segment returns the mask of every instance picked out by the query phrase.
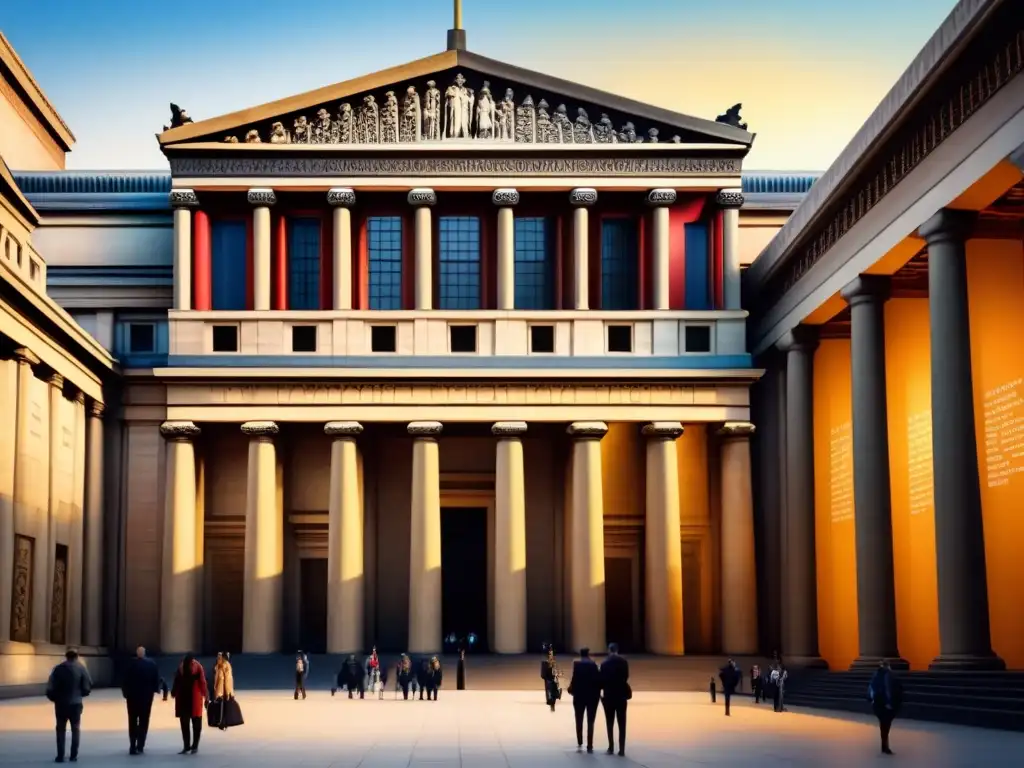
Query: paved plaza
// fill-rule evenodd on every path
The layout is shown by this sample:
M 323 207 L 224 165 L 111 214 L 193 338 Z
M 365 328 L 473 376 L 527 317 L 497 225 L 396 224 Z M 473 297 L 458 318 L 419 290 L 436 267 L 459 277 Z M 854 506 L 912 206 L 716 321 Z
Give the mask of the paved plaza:
M 1012 764 L 1024 751 L 1024 734 L 898 720 L 893 732 L 894 758 L 878 755 L 877 729 L 867 717 L 796 711 L 780 714 L 746 700 L 736 704 L 729 719 L 701 693 L 637 693 L 629 708 L 629 739 L 626 758 L 608 757 L 600 718 L 595 755 L 576 754 L 571 706 L 561 705 L 554 715 L 544 706 L 541 692 L 442 691 L 438 703 L 395 701 L 390 693 L 385 700 L 350 701 L 319 690 L 297 703 L 285 692 L 239 692 L 247 725 L 223 733 L 204 728 L 199 755 L 179 757 L 180 737 L 171 702 L 156 702 L 147 753 L 142 757 L 128 756 L 123 703 L 117 691 L 98 691 L 86 702 L 81 765 L 111 766 L 126 765 L 167 766 L 185 764 L 224 768 L 238 765 L 247 768 L 296 766 L 382 768 L 417 766 L 476 768 L 621 765 L 672 768 L 689 765 L 740 766 L 858 766 L 862 765 L 967 766 Z M 43 698 L 0 702 L 0 766 L 26 766 L 53 763 L 52 708 Z

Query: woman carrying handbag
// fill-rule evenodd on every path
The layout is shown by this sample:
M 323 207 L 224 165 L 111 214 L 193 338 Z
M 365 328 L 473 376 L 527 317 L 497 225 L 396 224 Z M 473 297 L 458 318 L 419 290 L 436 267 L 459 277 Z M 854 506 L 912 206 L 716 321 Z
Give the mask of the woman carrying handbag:
M 233 670 L 227 654 L 223 653 L 218 653 L 214 669 L 213 701 L 209 705 L 207 711 L 208 726 L 222 730 L 244 724 L 240 708 L 234 695 Z

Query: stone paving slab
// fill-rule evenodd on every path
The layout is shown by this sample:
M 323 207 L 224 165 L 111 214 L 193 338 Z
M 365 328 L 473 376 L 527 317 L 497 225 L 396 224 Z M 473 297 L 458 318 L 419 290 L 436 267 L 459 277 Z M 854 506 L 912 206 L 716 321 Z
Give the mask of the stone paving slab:
M 538 692 L 442 691 L 438 702 L 365 699 L 361 702 L 317 691 L 298 703 L 281 691 L 252 691 L 238 694 L 247 725 L 224 732 L 204 728 L 199 755 L 179 757 L 180 735 L 171 702 L 156 701 L 146 756 L 128 756 L 124 703 L 115 691 L 98 691 L 86 701 L 80 765 L 108 766 L 141 765 L 157 768 L 184 764 L 213 768 L 306 766 L 321 768 L 559 768 L 612 766 L 658 768 L 686 766 L 840 766 L 891 765 L 942 767 L 1017 764 L 1024 753 L 1024 734 L 898 720 L 891 738 L 896 757 L 879 755 L 877 728 L 868 717 L 797 710 L 780 714 L 746 700 L 734 704 L 732 717 L 725 718 L 721 703 L 712 706 L 704 695 L 693 693 L 637 693 L 629 708 L 627 758 L 604 756 L 606 743 L 600 711 L 593 755 L 576 753 L 572 709 L 565 701 L 551 714 Z M 52 706 L 42 698 L 0 702 L 0 766 L 52 765 L 54 750 Z

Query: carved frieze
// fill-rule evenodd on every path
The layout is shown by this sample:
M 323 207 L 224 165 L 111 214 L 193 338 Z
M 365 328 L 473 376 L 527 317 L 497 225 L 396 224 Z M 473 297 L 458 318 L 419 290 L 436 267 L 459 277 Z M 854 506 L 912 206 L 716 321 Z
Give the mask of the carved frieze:
M 67 577 L 67 549 L 58 548 L 59 550 L 54 562 L 54 568 L 51 601 L 51 620 L 49 630 L 49 639 L 52 644 L 62 645 L 66 643 L 66 635 Z
M 32 585 L 34 550 L 34 539 L 21 535 L 15 535 L 14 552 L 10 639 L 16 642 L 31 643 L 32 603 Z
M 199 204 L 198 197 L 194 191 L 190 189 L 172 189 L 169 194 L 169 202 L 172 208 L 197 207 Z
M 492 200 L 493 204 L 503 207 L 508 207 L 517 205 L 520 200 L 520 195 L 517 189 L 511 188 L 502 188 L 492 191 Z
M 330 206 L 337 206 L 350 207 L 355 205 L 356 199 L 356 195 L 354 190 L 350 188 L 331 188 L 327 194 L 327 201 Z

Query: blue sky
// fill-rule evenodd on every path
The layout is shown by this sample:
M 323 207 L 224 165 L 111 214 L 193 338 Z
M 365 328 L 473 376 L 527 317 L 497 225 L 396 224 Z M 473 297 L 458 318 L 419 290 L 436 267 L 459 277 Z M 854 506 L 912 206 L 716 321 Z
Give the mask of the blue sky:
M 956 3 L 952 0 L 641 0 L 464 0 L 464 22 L 471 51 L 697 116 L 712 118 L 735 102 L 744 102 L 743 115 L 758 136 L 744 167 L 755 169 L 823 169 L 832 161 Z M 166 0 L 10 0 L 0 20 L 4 32 L 78 139 L 67 166 L 92 169 L 167 168 L 153 136 L 169 118 L 168 102 L 180 103 L 197 120 L 255 105 L 443 51 L 452 16 L 452 0 Z

